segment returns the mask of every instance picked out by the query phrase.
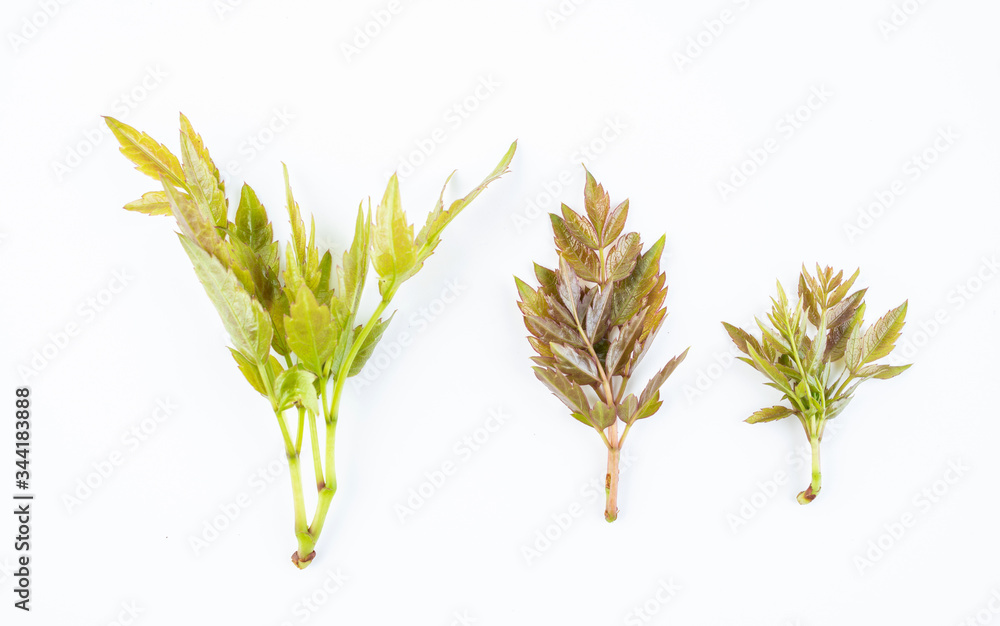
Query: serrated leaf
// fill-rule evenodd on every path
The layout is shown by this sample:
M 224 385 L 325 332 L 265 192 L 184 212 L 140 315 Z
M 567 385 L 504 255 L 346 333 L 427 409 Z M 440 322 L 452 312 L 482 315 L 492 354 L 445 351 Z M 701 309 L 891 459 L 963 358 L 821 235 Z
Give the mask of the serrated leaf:
M 392 295 L 400 283 L 406 278 L 416 262 L 416 250 L 414 242 L 412 225 L 408 224 L 401 204 L 397 177 L 394 173 L 389 181 L 382 199 L 376 210 L 376 220 L 372 230 L 372 259 L 374 268 L 380 277 L 379 286 L 380 293 L 385 300 Z
M 615 286 L 614 303 L 612 317 L 612 325 L 620 325 L 634 316 L 643 305 L 643 300 L 655 286 L 659 272 L 659 262 L 665 242 L 665 236 L 661 236 L 646 252 L 639 257 L 630 275 L 618 282 Z
M 294 198 L 290 184 L 287 166 L 282 163 L 286 197 L 286 203 L 291 229 L 292 240 L 290 248 L 295 263 L 304 276 L 305 267 L 307 262 L 306 239 L 304 223 L 301 217 L 300 209 Z
M 447 210 L 443 210 L 443 188 L 437 204 L 428 217 L 426 224 L 417 235 L 415 242 L 419 252 L 420 264 L 433 252 L 440 239 L 440 235 L 444 228 L 466 207 L 493 182 L 506 173 L 516 151 L 517 144 L 515 140 L 492 172 L 476 187 L 467 195 L 451 203 Z M 446 188 L 450 175 L 444 184 Z
M 561 372 L 575 382 L 582 383 L 591 383 L 600 382 L 601 378 L 596 364 L 591 356 L 569 345 L 553 342 L 549 346 Z
M 228 221 L 228 208 L 225 196 L 225 187 L 218 170 L 211 158 L 201 138 L 194 130 L 186 116 L 180 113 L 180 138 L 183 170 L 188 190 L 199 209 L 218 226 L 225 227 Z
M 181 233 L 200 247 L 224 261 L 224 265 L 229 266 L 230 264 L 226 253 L 223 249 L 223 242 L 214 225 L 195 205 L 193 200 L 188 196 L 183 194 L 164 182 L 163 188 Z
M 348 375 L 350 377 L 359 374 L 363 369 L 370 358 L 395 314 L 394 311 L 390 316 L 383 321 L 380 317 L 360 346 L 359 350 L 351 364 Z
M 601 273 L 600 262 L 597 254 L 572 236 L 562 217 L 555 214 L 550 214 L 550 220 L 552 225 L 555 243 L 560 253 L 560 257 L 566 260 L 573 268 L 580 278 L 593 282 L 600 282 Z
M 749 354 L 747 347 L 749 345 L 754 347 L 758 353 L 762 352 L 759 342 L 751 335 L 740 328 L 722 321 L 722 323 L 725 329 L 732 340 L 739 350 L 745 354 Z
M 584 192 L 585 196 L 585 206 L 586 212 L 599 237 L 603 237 L 603 226 L 607 219 L 610 205 L 609 195 L 604 190 L 603 186 L 599 185 L 590 172 L 585 168 L 586 179 Z
M 680 354 L 670 359 L 647 383 L 639 398 L 639 404 L 646 404 L 659 389 L 680 363 L 684 360 L 688 353 L 689 348 Z
M 371 209 L 366 216 L 360 204 L 356 221 L 354 237 L 351 246 L 343 255 L 343 265 L 338 268 L 339 286 L 340 284 L 339 297 L 352 313 L 357 312 L 368 270 L 371 223 Z
M 603 229 L 601 242 L 602 246 L 609 246 L 621 234 L 627 217 L 629 205 L 629 200 L 625 199 L 613 210 L 608 215 Z
M 606 360 L 606 372 L 609 376 L 618 375 L 627 363 L 642 328 L 644 318 L 649 310 L 644 310 L 632 317 L 621 329 L 619 333 L 610 343 Z
M 123 208 L 127 210 L 141 213 L 152 216 L 163 215 L 172 215 L 171 206 L 164 191 L 153 191 L 146 193 L 138 200 L 127 203 Z
M 878 364 L 870 364 L 863 367 L 858 371 L 857 376 L 861 377 L 881 379 L 889 379 L 895 377 L 913 365 L 909 364 L 899 366 L 895 366 Z
M 265 364 L 270 353 L 272 330 L 270 319 L 261 306 L 245 289 L 233 272 L 229 270 L 217 259 L 204 250 L 186 236 L 178 234 L 181 243 L 188 255 L 201 282 L 219 314 L 235 348 L 248 358 L 260 364 Z
M 277 411 L 283 411 L 297 404 L 305 408 L 315 415 L 320 414 L 317 395 L 313 384 L 316 378 L 314 374 L 297 366 L 280 373 L 275 380 L 275 391 L 277 398 Z
M 546 317 L 534 316 L 526 316 L 525 319 L 526 326 L 531 333 L 540 339 L 548 343 L 556 342 L 559 343 L 567 343 L 579 347 L 583 347 L 582 342 L 578 334 L 574 331 L 565 327 Z
M 178 159 L 169 150 L 145 133 L 138 131 L 132 127 L 111 117 L 105 116 L 105 121 L 119 143 L 122 154 L 136 165 L 137 170 L 157 180 L 164 179 L 172 185 L 182 189 L 186 187 L 183 170 Z
M 534 269 L 536 277 L 539 282 L 541 290 L 545 293 L 554 296 L 557 294 L 557 277 L 555 272 L 536 263 L 534 263 Z
M 597 250 L 602 247 L 596 230 L 592 224 L 565 204 L 561 204 L 561 209 L 563 220 L 570 234 L 578 241 L 592 250 Z
M 848 322 L 854 314 L 857 309 L 863 302 L 867 289 L 861 289 L 853 293 L 845 299 L 841 299 L 838 303 L 832 306 L 827 313 L 827 328 L 834 329 Z
M 640 236 L 633 232 L 622 236 L 612 247 L 608 253 L 606 261 L 606 276 L 608 281 L 612 282 L 621 280 L 629 276 L 635 267 L 641 248 Z
M 592 299 L 586 311 L 584 322 L 584 329 L 589 341 L 594 344 L 601 340 L 607 332 L 612 306 L 613 284 L 608 284 L 602 288 L 596 287 L 591 292 L 598 291 L 597 295 Z
M 744 421 L 751 424 L 775 421 L 789 416 L 795 414 L 793 410 L 784 406 L 779 405 L 759 410 L 754 413 Z
M 266 398 L 267 394 L 266 388 L 261 378 L 259 369 L 255 363 L 233 348 L 228 348 L 236 361 L 239 369 L 253 388 Z
M 905 318 L 908 302 L 904 303 L 888 312 L 867 330 L 863 339 L 862 358 L 862 363 L 870 363 L 889 354 L 895 346 L 895 342 L 898 338 L 905 323 Z
M 559 263 L 559 271 L 557 275 L 557 292 L 561 301 L 572 314 L 578 315 L 578 308 L 580 304 L 583 287 L 572 265 L 564 258 L 560 256 Z M 573 317 L 572 322 L 575 324 L 577 318 Z
M 265 208 L 259 200 L 253 189 L 245 183 L 241 189 L 240 199 L 236 213 L 232 236 L 246 243 L 255 253 L 261 253 L 273 243 L 273 228 L 269 221 Z
M 756 368 L 767 376 L 784 392 L 790 395 L 794 393 L 787 377 L 771 363 L 765 360 L 757 353 L 753 347 L 748 346 L 748 352 Z
M 636 420 L 639 406 L 638 398 L 633 394 L 627 394 L 618 405 L 619 416 L 625 424 L 630 424 Z
M 846 356 L 847 345 L 853 331 L 862 325 L 865 308 L 865 303 L 861 302 L 847 322 L 831 329 L 828 335 L 826 354 L 824 358 L 828 362 L 834 362 Z
M 603 431 L 615 423 L 617 416 L 615 411 L 612 407 L 600 400 L 597 400 L 591 410 L 590 415 L 591 422 L 595 428 Z
M 302 284 L 294 294 L 294 300 L 290 305 L 289 313 L 284 319 L 284 329 L 288 345 L 297 357 L 304 368 L 318 376 L 324 376 L 324 365 L 333 355 L 341 329 L 327 306 L 319 304 L 314 295 L 306 286 Z
M 584 420 L 579 420 L 589 426 L 591 422 L 585 418 L 591 414 L 590 404 L 585 392 L 580 386 L 575 384 L 556 370 L 536 366 L 532 368 L 537 378 L 547 386 L 554 395 L 575 413 L 585 416 Z M 578 420 L 580 418 L 574 415 Z
M 547 312 L 548 308 L 543 294 L 529 286 L 526 282 L 515 276 L 515 282 L 518 292 L 520 298 L 519 307 L 523 315 L 545 316 Z

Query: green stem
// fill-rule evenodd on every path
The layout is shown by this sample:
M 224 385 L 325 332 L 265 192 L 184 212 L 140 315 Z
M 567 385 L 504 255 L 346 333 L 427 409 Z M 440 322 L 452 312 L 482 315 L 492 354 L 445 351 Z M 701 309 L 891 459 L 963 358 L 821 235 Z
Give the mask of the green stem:
M 323 470 L 318 431 L 316 423 L 316 416 L 311 413 L 309 415 L 309 424 L 313 462 L 315 478 L 316 478 L 317 489 L 322 489 L 324 484 Z
M 798 494 L 797 499 L 800 504 L 807 504 L 813 501 L 818 494 L 821 488 L 820 449 L 820 445 L 821 437 L 817 435 L 811 435 L 810 441 L 812 452 L 812 477 L 811 482 L 805 491 Z
M 611 522 L 616 521 L 618 512 L 617 499 L 619 476 L 620 444 L 618 437 L 617 421 L 608 428 L 610 445 L 608 448 L 608 467 L 606 477 L 606 504 L 605 517 L 606 521 Z

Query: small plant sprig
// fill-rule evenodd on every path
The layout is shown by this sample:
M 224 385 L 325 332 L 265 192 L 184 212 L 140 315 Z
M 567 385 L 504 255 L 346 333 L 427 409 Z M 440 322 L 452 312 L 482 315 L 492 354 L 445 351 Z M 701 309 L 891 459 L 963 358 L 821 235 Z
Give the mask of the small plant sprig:
M 317 249 L 313 219 L 308 236 L 285 169 L 284 177 L 292 240 L 285 248 L 285 270 L 280 269 L 282 253 L 263 205 L 249 185 L 243 185 L 233 221 L 223 181 L 202 140 L 182 113 L 180 117 L 181 160 L 144 133 L 110 117 L 105 120 L 121 146 L 121 152 L 143 173 L 161 182 L 162 190 L 148 192 L 124 208 L 149 215 L 173 215 L 180 230 L 178 238 L 233 342 L 232 355 L 251 387 L 268 399 L 278 423 L 291 475 L 297 548 L 291 559 L 302 570 L 311 563 L 337 484 L 334 462 L 335 432 L 345 380 L 361 372 L 393 316 L 382 316 L 400 285 L 416 273 L 438 245 L 443 229 L 492 182 L 505 173 L 515 151 L 516 141 L 488 177 L 469 194 L 445 207 L 442 193 L 423 227 L 416 235 L 402 210 L 397 176 L 391 176 L 373 221 L 370 200 L 367 212 L 359 205 L 353 241 L 336 268 L 331 251 Z M 311 522 L 307 519 L 300 472 L 300 459 L 306 428 L 309 434 L 318 500 Z M 364 325 L 356 322 L 369 264 L 376 270 L 381 300 Z
M 803 266 L 798 283 L 798 300 L 793 309 L 781 285 L 777 283 L 778 300 L 772 299 L 769 327 L 757 319 L 762 339 L 723 321 L 724 327 L 735 344 L 747 357 L 737 357 L 765 375 L 770 382 L 764 383 L 780 391 L 789 404 L 760 409 L 744 421 L 750 423 L 771 422 L 795 415 L 801 423 L 810 442 L 812 454 L 812 477 L 810 485 L 796 497 L 800 504 L 807 504 L 816 498 L 821 488 L 820 445 L 827 420 L 838 416 L 851 400 L 859 384 L 868 379 L 890 379 L 908 368 L 910 364 L 897 366 L 873 363 L 892 351 L 904 325 L 907 302 L 891 310 L 867 329 L 863 331 L 864 299 L 867 288 L 849 292 L 859 274 L 859 270 L 844 282 L 842 271 L 835 274 L 830 266 L 822 269 L 817 264 L 815 277 Z
M 647 384 L 639 396 L 624 391 L 666 316 L 665 300 L 667 289 L 659 264 L 666 237 L 662 236 L 643 253 L 639 235 L 633 231 L 622 235 L 629 207 L 627 199 L 612 210 L 609 196 L 588 171 L 584 190 L 586 218 L 562 204 L 562 216 L 550 214 L 559 260 L 556 272 L 535 263 L 535 273 L 540 286 L 537 290 L 515 276 L 524 322 L 531 335 L 527 339 L 538 355 L 533 357 L 535 374 L 570 410 L 573 418 L 597 431 L 608 450 L 605 519 L 612 523 L 616 518 L 620 451 L 635 421 L 654 415 L 661 407 L 658 390 L 686 355 L 688 350 L 670 360 Z M 619 438 L 618 429 L 620 419 L 626 425 Z

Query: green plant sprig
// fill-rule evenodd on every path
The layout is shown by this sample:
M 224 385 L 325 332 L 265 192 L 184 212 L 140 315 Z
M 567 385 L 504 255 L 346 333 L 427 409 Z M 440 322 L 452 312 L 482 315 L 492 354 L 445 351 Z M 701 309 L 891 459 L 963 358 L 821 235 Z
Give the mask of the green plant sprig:
M 687 350 L 670 360 L 647 384 L 639 396 L 624 391 L 664 320 L 667 286 L 659 265 L 666 237 L 661 237 L 643 253 L 639 235 L 633 231 L 622 235 L 629 208 L 627 199 L 611 210 L 610 197 L 587 171 L 585 187 L 585 217 L 562 204 L 562 215 L 550 214 L 559 261 L 556 272 L 535 263 L 538 290 L 515 276 L 524 322 L 531 335 L 527 339 L 538 355 L 533 357 L 535 374 L 570 410 L 573 418 L 598 432 L 608 451 L 605 519 L 611 523 L 618 517 L 617 499 L 620 451 L 635 421 L 654 415 L 662 405 L 658 389 L 686 356 Z M 618 420 L 625 425 L 619 438 Z
M 347 379 L 361 372 L 393 316 L 383 316 L 398 288 L 421 268 L 440 242 L 442 230 L 491 183 L 506 172 L 516 150 L 515 141 L 494 170 L 467 195 L 445 207 L 442 193 L 423 226 L 415 235 L 401 207 L 398 178 L 393 174 L 373 217 L 371 207 L 359 206 L 352 243 L 335 269 L 331 250 L 320 251 L 316 244 L 314 219 L 307 233 L 284 168 L 286 201 L 291 227 L 291 242 L 284 249 L 285 267 L 281 269 L 282 252 L 265 209 L 252 189 L 244 183 L 232 222 L 224 183 L 200 137 L 182 113 L 180 117 L 180 159 L 152 138 L 113 118 L 105 118 L 123 153 L 143 173 L 161 182 L 162 189 L 146 193 L 123 208 L 149 215 L 174 216 L 180 241 L 232 340 L 231 354 L 250 385 L 268 400 L 277 419 L 291 475 L 297 548 L 291 559 L 302 570 L 311 563 L 337 484 L 334 462 L 335 436 L 341 396 Z M 313 518 L 307 521 L 299 459 L 308 427 L 318 500 Z M 359 308 L 370 264 L 376 270 L 381 300 L 367 321 L 358 324 Z M 325 432 L 321 435 L 317 422 L 321 416 Z
M 812 478 L 809 486 L 796 497 L 800 504 L 807 504 L 816 498 L 821 488 L 820 446 L 826 422 L 840 414 L 850 401 L 861 382 L 871 379 L 889 379 L 909 368 L 910 364 L 897 366 L 873 363 L 892 351 L 904 325 L 907 302 L 891 310 L 874 324 L 863 330 L 864 298 L 867 288 L 848 293 L 859 275 L 858 270 L 845 281 L 842 271 L 834 275 L 832 268 L 817 265 L 815 277 L 803 266 L 798 283 L 798 300 L 793 309 L 779 281 L 777 285 L 778 300 L 773 300 L 768 326 L 756 318 L 761 334 L 760 339 L 741 329 L 725 322 L 724 327 L 735 344 L 746 356 L 738 358 L 763 374 L 769 380 L 765 384 L 779 390 L 788 404 L 761 409 L 745 420 L 748 424 L 775 421 L 793 415 L 799 419 L 809 440 L 812 453 Z

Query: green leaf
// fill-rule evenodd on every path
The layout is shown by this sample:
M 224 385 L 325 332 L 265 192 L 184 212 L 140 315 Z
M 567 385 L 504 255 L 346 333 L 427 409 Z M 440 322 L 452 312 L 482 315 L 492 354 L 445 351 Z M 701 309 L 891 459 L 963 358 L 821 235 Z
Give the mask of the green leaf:
M 534 263 L 535 274 L 538 281 L 543 292 L 555 296 L 557 293 L 557 277 L 555 272 L 536 263 Z
M 637 397 L 633 394 L 629 394 L 618 404 L 619 416 L 625 424 L 631 424 L 637 419 L 639 406 Z
M 269 221 L 265 208 L 260 202 L 254 190 L 248 185 L 244 184 L 241 190 L 240 201 L 237 209 L 233 231 L 233 236 L 247 244 L 255 253 L 260 253 L 267 249 L 273 242 L 273 229 Z
M 561 210 L 564 222 L 570 234 L 578 241 L 592 250 L 597 250 L 602 248 L 599 241 L 597 232 L 593 225 L 586 219 L 574 211 L 565 204 L 561 204 Z
M 515 140 L 492 172 L 475 188 L 468 194 L 462 198 L 452 202 L 447 210 L 443 210 L 443 188 L 442 195 L 434 209 L 430 214 L 425 225 L 418 234 L 416 238 L 416 245 L 420 250 L 420 260 L 421 264 L 433 251 L 439 241 L 441 232 L 452 220 L 494 181 L 506 173 L 516 151 L 517 143 Z M 451 176 L 445 182 L 446 187 Z
M 778 405 L 758 410 L 744 421 L 751 424 L 780 420 L 796 413 L 793 410 L 784 406 Z
M 758 353 L 762 352 L 759 342 L 751 335 L 740 328 L 722 321 L 723 326 L 738 349 L 745 354 L 749 354 L 747 346 L 752 346 L 756 349 Z
M 354 359 L 349 370 L 348 377 L 355 376 L 361 372 L 372 355 L 376 347 L 395 314 L 395 312 L 383 321 L 380 317 L 362 343 L 357 354 Z
M 172 215 L 171 206 L 164 191 L 152 191 L 142 195 L 141 199 L 130 202 L 124 205 L 124 209 L 152 216 L 161 215 Z
M 228 220 L 228 211 L 224 183 L 201 138 L 194 130 L 186 116 L 180 113 L 182 167 L 187 188 L 196 204 L 206 217 L 212 220 L 216 226 L 225 227 Z
M 863 317 L 865 310 L 865 303 L 861 302 L 846 322 L 830 329 L 828 336 L 825 360 L 832 363 L 846 356 L 848 342 L 855 328 L 860 329 L 863 322 Z
M 327 306 L 319 304 L 311 291 L 304 285 L 299 287 L 290 306 L 290 311 L 284 320 L 284 328 L 288 345 L 298 358 L 303 367 L 318 376 L 324 376 L 324 366 L 334 353 L 341 328 Z
M 372 254 L 374 267 L 380 277 L 379 288 L 384 300 L 390 298 L 400 283 L 407 278 L 417 259 L 412 226 L 408 224 L 401 206 L 397 176 L 392 174 L 381 202 L 376 209 L 376 220 L 372 234 Z
M 297 404 L 305 408 L 316 416 L 320 414 L 314 382 L 316 378 L 314 374 L 296 366 L 279 374 L 275 381 L 277 405 L 277 411 L 283 411 Z
M 130 126 L 111 117 L 105 116 L 105 121 L 119 143 L 122 154 L 136 165 L 137 170 L 157 180 L 164 179 L 172 185 L 182 189 L 186 188 L 184 173 L 178 159 L 168 150 L 145 133 L 138 131 Z
M 879 379 L 889 379 L 895 377 L 913 365 L 909 364 L 898 366 L 883 365 L 866 365 L 859 370 L 857 374 L 858 377 L 867 377 Z
M 615 410 L 607 404 L 600 400 L 596 400 L 590 414 L 591 422 L 595 428 L 602 431 L 614 424 L 617 418 Z
M 232 341 L 235 348 L 248 358 L 259 364 L 264 364 L 269 357 L 272 334 L 271 320 L 258 302 L 251 297 L 234 274 L 217 259 L 201 248 L 186 236 L 179 234 L 178 236 L 193 265 L 195 270 L 209 297 L 215 306 Z
M 267 397 L 267 393 L 266 388 L 261 378 L 257 364 L 246 357 L 242 353 L 232 348 L 228 348 L 236 361 L 239 369 L 254 389 L 258 391 L 263 396 Z
M 891 310 L 867 330 L 864 336 L 862 351 L 862 363 L 870 363 L 889 354 L 895 346 L 895 342 L 898 338 L 905 323 L 905 318 L 908 302 L 906 302 Z
M 292 239 L 291 249 L 296 264 L 304 275 L 307 262 L 306 239 L 305 230 L 299 207 L 297 203 L 294 199 L 292 190 L 290 186 L 289 177 L 287 166 L 282 163 L 286 195 L 286 202 L 290 220 Z
M 660 259 L 665 243 L 665 236 L 661 236 L 637 261 L 630 275 L 617 283 L 614 297 L 614 305 L 612 317 L 612 325 L 620 325 L 634 316 L 643 305 L 643 300 L 656 285 L 659 268 Z
M 367 274 L 369 263 L 369 254 L 371 223 L 371 214 L 370 205 L 366 216 L 360 204 L 356 221 L 355 232 L 351 247 L 343 254 L 343 265 L 338 268 L 340 298 L 352 313 L 356 313 L 359 305 Z
M 638 256 L 641 250 L 641 244 L 639 234 L 633 232 L 625 235 L 614 244 L 607 255 L 606 264 L 606 274 L 608 281 L 612 282 L 621 280 L 629 276 L 635 267 Z
M 190 197 L 179 192 L 164 182 L 164 191 L 181 233 L 200 247 L 223 261 L 226 267 L 230 267 L 231 263 L 228 257 L 228 253 L 224 248 L 222 239 L 216 230 L 215 225 L 195 206 L 194 202 Z
M 547 312 L 548 308 L 543 294 L 529 286 L 526 282 L 515 276 L 514 278 L 520 299 L 519 307 L 523 315 L 545 316 Z
M 789 395 L 793 395 L 794 393 L 788 378 L 771 363 L 762 358 L 753 347 L 748 346 L 748 352 L 756 368 L 778 385 L 781 390 Z

